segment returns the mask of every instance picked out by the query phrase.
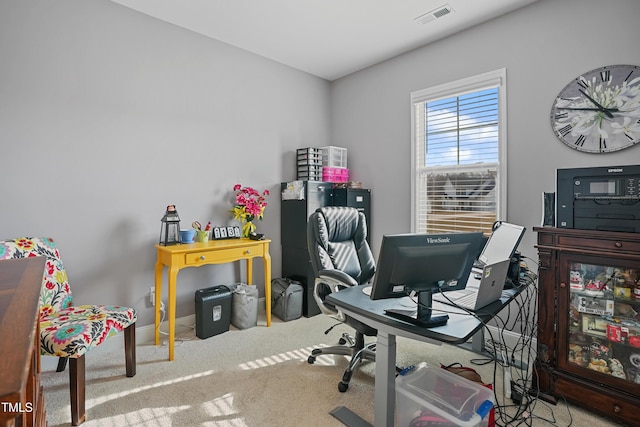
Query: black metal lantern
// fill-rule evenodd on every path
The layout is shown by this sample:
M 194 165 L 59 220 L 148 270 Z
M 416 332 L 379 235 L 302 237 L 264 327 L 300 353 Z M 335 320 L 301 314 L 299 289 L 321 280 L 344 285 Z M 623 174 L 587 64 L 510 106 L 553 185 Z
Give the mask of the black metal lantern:
M 180 219 L 177 211 L 175 205 L 167 206 L 165 215 L 161 218 L 161 231 L 159 244 L 165 246 L 179 244 L 181 243 L 180 228 Z

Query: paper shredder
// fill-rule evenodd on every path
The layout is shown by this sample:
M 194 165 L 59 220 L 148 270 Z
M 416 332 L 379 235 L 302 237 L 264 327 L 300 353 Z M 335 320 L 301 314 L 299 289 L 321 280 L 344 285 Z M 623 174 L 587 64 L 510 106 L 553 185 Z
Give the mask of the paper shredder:
M 196 333 L 197 338 L 205 339 L 229 330 L 231 315 L 231 307 L 232 295 L 230 289 L 226 286 L 220 285 L 212 287 L 197 290 L 195 295 Z

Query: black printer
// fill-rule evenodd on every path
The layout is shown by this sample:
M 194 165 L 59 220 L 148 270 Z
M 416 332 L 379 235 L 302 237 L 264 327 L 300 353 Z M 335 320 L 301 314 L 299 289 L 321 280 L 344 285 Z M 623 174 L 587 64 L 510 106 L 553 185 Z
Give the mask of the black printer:
M 557 169 L 556 178 L 556 227 L 561 228 L 567 228 L 608 231 L 631 232 L 640 232 L 640 165 L 597 167 L 562 169 Z

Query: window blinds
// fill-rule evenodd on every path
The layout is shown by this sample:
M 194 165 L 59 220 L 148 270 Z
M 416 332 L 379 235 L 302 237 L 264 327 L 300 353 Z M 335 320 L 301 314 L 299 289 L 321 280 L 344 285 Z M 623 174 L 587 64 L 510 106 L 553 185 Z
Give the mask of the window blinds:
M 499 85 L 495 85 L 470 92 L 433 99 L 421 99 L 414 101 L 415 168 L 415 232 L 434 233 L 456 231 L 483 231 L 490 233 L 493 222 L 497 220 L 500 171 L 499 122 Z

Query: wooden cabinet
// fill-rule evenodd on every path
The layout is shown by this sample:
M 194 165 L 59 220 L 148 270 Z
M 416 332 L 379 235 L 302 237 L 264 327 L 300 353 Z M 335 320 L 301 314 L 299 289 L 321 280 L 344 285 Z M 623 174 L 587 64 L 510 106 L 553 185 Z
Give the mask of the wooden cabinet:
M 42 285 L 45 259 L 41 257 L 0 261 L 0 339 L 3 349 L 0 365 L 0 426 L 46 426 L 42 385 L 40 383 L 39 308 L 39 298 Z
M 564 398 L 601 415 L 632 426 L 640 426 L 638 411 L 640 404 L 640 233 L 625 233 L 539 227 L 533 230 L 538 233 L 537 246 L 539 259 L 538 350 L 532 386 L 552 399 Z

